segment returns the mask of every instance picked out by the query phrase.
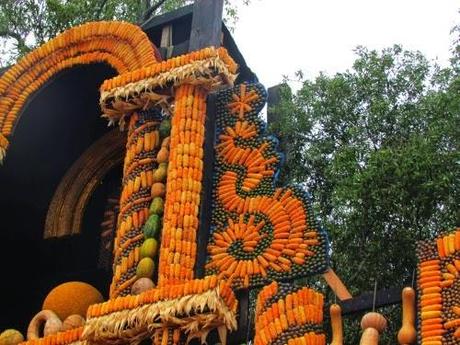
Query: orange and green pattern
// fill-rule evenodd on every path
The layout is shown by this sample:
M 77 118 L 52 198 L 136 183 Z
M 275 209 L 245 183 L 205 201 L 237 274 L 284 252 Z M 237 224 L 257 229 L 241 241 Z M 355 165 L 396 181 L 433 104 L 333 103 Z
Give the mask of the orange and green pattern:
M 217 103 L 217 142 L 215 148 L 215 166 L 213 186 L 213 196 L 212 231 L 208 248 L 207 272 L 232 281 L 234 288 L 260 286 L 273 280 L 292 279 L 325 271 L 328 264 L 328 245 L 326 233 L 320 229 L 313 215 L 308 194 L 298 187 L 275 188 L 274 184 L 282 156 L 277 151 L 277 139 L 265 135 L 265 124 L 257 115 L 266 103 L 266 91 L 261 84 L 241 84 L 233 88 L 219 93 Z
M 418 302 L 418 334 L 420 345 L 427 345 L 460 344 L 460 281 L 459 277 L 460 267 L 460 227 L 448 234 L 440 236 L 433 240 L 420 241 L 417 246 L 417 255 L 418 259 L 417 274 Z
M 159 120 L 155 119 L 154 115 L 145 113 L 131 115 L 128 131 L 128 137 L 123 172 L 122 190 L 120 200 L 120 209 L 114 247 L 114 274 L 110 290 L 110 297 L 124 296 L 130 293 L 132 284 L 136 281 L 136 268 L 140 260 L 140 248 L 144 240 L 142 228 L 149 217 L 149 208 L 152 200 L 151 193 L 151 188 L 154 182 L 153 175 L 154 168 L 158 166 L 156 157 L 160 144 L 160 140 L 158 132 Z
M 254 345 L 282 345 L 286 344 L 291 345 L 303 344 L 316 345 L 324 345 L 326 340 L 322 329 L 324 296 L 314 290 L 307 287 L 301 287 L 297 286 L 293 283 L 281 283 L 273 282 L 262 289 L 257 298 L 255 316 L 255 332 Z

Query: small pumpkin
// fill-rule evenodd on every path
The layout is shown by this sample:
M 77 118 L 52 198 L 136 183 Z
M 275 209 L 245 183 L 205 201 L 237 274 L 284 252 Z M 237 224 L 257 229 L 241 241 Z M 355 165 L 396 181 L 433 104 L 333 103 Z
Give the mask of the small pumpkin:
M 379 333 L 381 333 L 386 329 L 387 325 L 387 321 L 384 316 L 379 313 L 375 312 L 370 312 L 366 314 L 362 317 L 361 323 L 361 327 L 364 331 L 368 328 L 372 328 L 376 329 Z
M 62 327 L 62 331 L 65 331 L 81 327 L 85 324 L 86 320 L 82 316 L 77 314 L 75 314 L 68 316 L 63 322 Z

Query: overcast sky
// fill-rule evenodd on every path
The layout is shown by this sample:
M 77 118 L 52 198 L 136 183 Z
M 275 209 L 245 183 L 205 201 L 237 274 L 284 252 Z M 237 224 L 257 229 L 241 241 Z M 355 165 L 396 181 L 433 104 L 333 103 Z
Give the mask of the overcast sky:
M 452 40 L 450 33 L 451 28 L 460 22 L 460 0 L 252 0 L 248 7 L 241 7 L 239 14 L 240 18 L 235 28 L 234 37 L 247 63 L 267 88 L 280 82 L 283 74 L 292 76 L 296 70 L 302 69 L 307 77 L 312 78 L 322 70 L 330 74 L 350 68 L 354 58 L 353 49 L 358 45 L 379 49 L 398 43 L 408 49 L 419 50 L 431 59 L 437 59 L 443 65 L 447 64 Z

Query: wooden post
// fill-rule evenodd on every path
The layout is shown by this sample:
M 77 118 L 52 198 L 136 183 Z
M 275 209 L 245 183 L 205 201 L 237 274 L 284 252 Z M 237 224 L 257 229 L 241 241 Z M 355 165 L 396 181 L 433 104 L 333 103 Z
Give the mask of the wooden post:
M 267 101 L 267 107 L 268 105 L 267 114 L 267 123 L 270 124 L 277 122 L 279 120 L 277 114 L 273 112 L 270 108 L 280 103 L 281 99 L 281 90 L 282 86 L 283 85 L 279 84 L 274 86 L 267 89 L 268 94 Z M 277 139 L 281 140 L 281 137 Z
M 344 315 L 349 314 L 372 310 L 374 299 L 374 292 L 366 292 L 356 297 L 340 302 L 342 309 Z M 384 289 L 378 290 L 375 296 L 375 308 L 379 308 L 384 306 L 397 304 L 401 302 L 401 293 L 402 287 L 392 287 L 394 288 Z
M 221 43 L 222 31 L 222 22 L 223 0 L 196 0 L 194 5 L 190 39 L 189 51 L 195 51 L 210 46 L 219 47 Z

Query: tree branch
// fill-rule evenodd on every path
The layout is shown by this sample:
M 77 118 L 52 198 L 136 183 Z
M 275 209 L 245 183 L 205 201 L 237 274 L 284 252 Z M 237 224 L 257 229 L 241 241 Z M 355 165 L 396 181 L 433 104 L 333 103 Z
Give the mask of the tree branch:
M 165 0 L 160 0 L 155 4 L 150 7 L 150 8 L 146 10 L 144 14 L 143 19 L 144 22 L 148 20 L 157 9 L 167 1 Z

